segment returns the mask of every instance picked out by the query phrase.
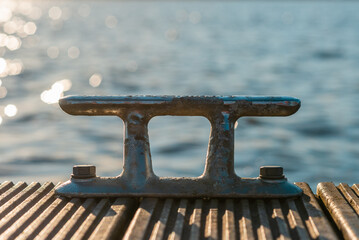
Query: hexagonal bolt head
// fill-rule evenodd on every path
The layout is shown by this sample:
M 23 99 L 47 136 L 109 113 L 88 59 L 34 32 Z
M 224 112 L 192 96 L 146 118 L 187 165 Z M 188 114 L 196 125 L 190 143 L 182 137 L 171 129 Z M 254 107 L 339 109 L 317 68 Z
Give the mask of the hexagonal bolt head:
M 283 172 L 283 168 L 279 166 L 263 166 L 261 167 L 260 168 L 260 173 L 259 177 L 263 179 L 273 179 L 271 180 L 279 179 L 283 179 L 284 177 Z
M 74 178 L 81 179 L 92 178 L 96 177 L 96 167 L 93 165 L 75 165 L 73 168 L 73 172 L 72 177 Z

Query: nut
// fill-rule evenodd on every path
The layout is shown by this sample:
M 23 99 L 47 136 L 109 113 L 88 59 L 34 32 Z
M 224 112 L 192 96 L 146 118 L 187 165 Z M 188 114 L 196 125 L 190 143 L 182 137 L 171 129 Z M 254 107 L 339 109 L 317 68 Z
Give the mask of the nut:
M 280 179 L 284 178 L 283 172 L 283 168 L 279 166 L 263 166 L 261 167 L 260 168 L 260 178 L 265 179 Z
M 73 168 L 73 172 L 72 177 L 75 178 L 81 179 L 92 178 L 96 177 L 96 167 L 93 165 L 75 165 Z

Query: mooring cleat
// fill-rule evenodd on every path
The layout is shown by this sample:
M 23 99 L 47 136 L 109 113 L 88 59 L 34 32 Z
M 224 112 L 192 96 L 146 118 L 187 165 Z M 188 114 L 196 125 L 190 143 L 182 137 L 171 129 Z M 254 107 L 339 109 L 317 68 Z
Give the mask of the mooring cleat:
M 248 198 L 282 198 L 300 196 L 303 192 L 299 187 L 287 181 L 283 174 L 283 169 L 278 166 L 265 166 L 260 168 L 260 176 L 255 178 L 242 178 L 236 175 L 234 169 L 234 125 L 238 118 L 246 116 L 288 116 L 294 114 L 300 107 L 300 100 L 292 97 L 244 96 L 228 96 L 224 97 L 208 96 L 68 96 L 60 99 L 60 106 L 66 112 L 72 115 L 112 115 L 120 117 L 124 122 L 124 146 L 123 171 L 118 177 L 97 177 L 95 166 L 87 165 L 74 167 L 74 173 L 69 180 L 56 188 L 56 194 L 68 197 L 107 197 L 130 196 L 153 197 L 205 197 Z M 204 116 L 211 122 L 211 130 L 204 173 L 199 177 L 191 178 L 159 177 L 153 172 L 148 133 L 148 123 L 152 117 L 165 115 L 182 116 Z

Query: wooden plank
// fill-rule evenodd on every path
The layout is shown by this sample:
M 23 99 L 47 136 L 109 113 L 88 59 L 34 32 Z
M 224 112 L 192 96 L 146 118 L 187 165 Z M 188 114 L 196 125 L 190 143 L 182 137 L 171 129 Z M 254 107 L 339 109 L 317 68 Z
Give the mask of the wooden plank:
M 289 208 L 287 217 L 290 229 L 300 238 L 298 239 L 308 239 L 310 238 L 308 233 L 302 220 L 299 213 L 294 200 L 292 199 L 287 199 L 286 202 Z
M 9 228 L 1 235 L 1 239 L 14 239 L 28 227 L 31 223 L 35 223 L 39 221 L 37 219 L 52 202 L 55 201 L 54 193 L 54 189 L 53 189 L 42 198 L 30 209 L 22 216 Z M 51 184 L 53 183 L 48 183 Z
M 299 182 L 301 183 L 294 183 L 298 186 L 303 190 L 303 195 L 300 199 L 304 206 L 306 212 L 308 216 L 308 221 L 306 221 L 307 228 L 311 238 L 316 239 L 336 240 L 338 238 L 332 226 L 326 217 L 317 200 L 312 191 L 307 183 Z
M 27 184 L 23 182 L 18 182 L 17 184 L 9 189 L 5 192 L 0 195 L 0 206 L 4 205 L 6 203 L 13 197 L 21 191 L 27 187 Z
M 54 186 L 52 183 L 45 183 L 43 186 L 36 190 L 35 194 L 31 194 L 35 188 L 36 189 L 39 185 L 40 184 L 32 184 L 32 187 L 31 185 L 23 191 L 27 190 L 29 191 L 25 194 L 19 195 L 23 197 L 19 198 L 11 203 L 14 204 L 7 207 L 10 208 L 10 212 L 0 220 L 0 233 L 3 233 L 5 231 L 30 209 L 34 204 L 51 190 Z M 6 204 L 2 206 L 2 207 L 6 207 Z M 22 199 L 26 199 L 25 200 L 21 202 Z
M 271 200 L 271 205 L 273 210 L 272 213 L 272 218 L 275 222 L 278 228 L 279 234 L 279 235 L 278 239 L 283 240 L 287 240 L 291 239 L 290 232 L 283 213 L 280 203 L 278 199 L 275 199 Z
M 182 199 L 181 198 L 179 207 L 178 209 L 175 223 L 174 227 L 169 236 L 169 239 L 172 240 L 180 240 L 182 236 L 183 229 L 185 222 L 185 217 L 186 211 L 188 204 L 188 200 L 186 199 Z
M 352 189 L 356 194 L 358 197 L 359 195 L 359 184 L 353 184 Z
M 111 206 L 97 227 L 94 231 L 89 240 L 106 239 L 115 239 L 121 237 L 117 235 L 122 229 L 124 229 L 126 224 L 132 219 L 132 215 L 137 204 L 137 199 L 123 198 L 117 198 Z
M 84 219 L 89 213 L 93 207 L 96 203 L 95 199 L 91 198 L 87 198 L 81 206 L 79 206 L 74 214 L 72 214 L 71 218 L 65 223 L 54 237 L 54 238 L 58 240 L 63 239 L 69 239 L 79 227 L 83 221 Z
M 34 239 L 37 235 L 51 220 L 66 204 L 67 203 L 66 199 L 60 198 L 55 198 L 55 201 L 52 202 L 50 206 L 45 209 L 35 220 L 28 225 L 25 229 L 16 239 Z
M 342 233 L 345 239 L 352 240 L 359 239 L 359 220 L 358 216 L 348 202 L 342 196 L 338 190 L 333 183 L 329 182 L 322 182 L 324 183 L 319 183 L 317 189 L 317 193 L 325 205 L 332 217 L 339 229 Z
M 166 199 L 162 210 L 161 215 L 159 219 L 155 224 L 150 237 L 150 240 L 162 240 L 165 234 L 165 229 L 168 222 L 172 206 L 174 202 L 173 199 Z
M 184 199 L 165 199 L 145 198 L 138 207 L 138 198 L 96 199 L 68 199 L 55 196 L 52 182 L 40 186 L 37 182 L 28 186 L 22 182 L 15 184 L 7 182 L 0 185 L 0 239 L 77 239 L 118 239 L 123 237 L 127 239 L 213 239 L 278 239 L 282 240 L 295 239 L 322 239 L 331 240 L 338 239 L 337 234 L 323 212 L 316 198 L 306 183 L 297 183 L 303 190 L 303 197 L 294 199 L 213 199 L 209 200 L 197 199 L 192 200 Z M 323 202 L 346 239 L 358 239 L 359 219 L 359 189 L 356 184 L 351 188 L 346 184 L 341 184 L 337 187 L 330 183 L 318 185 L 318 193 L 321 199 L 330 199 Z
M 239 221 L 239 225 L 240 239 L 242 240 L 246 240 L 246 239 L 250 240 L 255 239 L 252 224 L 252 219 L 250 210 L 249 205 L 249 201 L 246 199 L 242 199 L 244 200 L 240 200 L 240 209 L 241 217 Z
M 9 181 L 7 181 L 3 182 L 0 186 L 0 194 L 2 194 L 12 187 L 14 186 L 13 182 Z
M 218 239 L 218 200 L 216 199 L 212 199 L 210 202 L 210 207 L 209 212 L 206 218 L 205 231 L 204 233 L 205 237 L 205 238 L 212 239 Z
M 33 182 L 19 193 L 10 200 L 12 201 L 9 201 L 4 204 L 0 207 L 0 218 L 2 218 L 18 205 L 22 202 L 33 193 L 41 186 L 39 183 Z
M 140 239 L 144 239 L 147 227 L 149 224 L 153 213 L 158 202 L 158 199 L 154 198 L 145 198 L 141 203 L 132 221 L 131 221 L 130 225 L 125 234 L 124 238 L 125 240 Z
M 355 210 L 356 214 L 359 214 L 359 199 L 348 185 L 349 184 L 341 183 L 338 186 L 338 188 L 342 194 L 354 210 Z
M 232 240 L 236 239 L 235 217 L 234 210 L 234 206 L 233 199 L 226 199 L 225 202 L 225 212 L 223 216 L 222 223 L 222 239 L 227 239 Z
M 83 239 L 88 239 L 91 233 L 95 228 L 97 224 L 101 219 L 101 212 L 103 212 L 110 204 L 109 199 L 103 197 L 91 211 L 90 213 L 84 221 L 71 238 L 72 239 L 76 240 Z
M 257 210 L 258 210 L 259 222 L 260 222 L 259 227 L 257 230 L 258 239 L 263 240 L 272 240 L 273 238 L 271 232 L 271 230 L 268 219 L 268 214 L 267 216 L 265 205 L 263 200 L 256 200 Z
M 190 218 L 189 224 L 190 228 L 190 234 L 189 238 L 192 239 L 199 239 L 200 237 L 201 219 L 202 209 L 203 203 L 202 199 L 196 199 L 194 209 Z
M 79 206 L 81 204 L 81 200 L 78 198 L 73 198 L 67 203 L 65 207 L 61 209 L 59 213 L 47 224 L 45 228 L 43 228 L 41 232 L 36 236 L 35 240 L 44 239 L 52 239 L 55 235 L 61 228 L 76 210 Z

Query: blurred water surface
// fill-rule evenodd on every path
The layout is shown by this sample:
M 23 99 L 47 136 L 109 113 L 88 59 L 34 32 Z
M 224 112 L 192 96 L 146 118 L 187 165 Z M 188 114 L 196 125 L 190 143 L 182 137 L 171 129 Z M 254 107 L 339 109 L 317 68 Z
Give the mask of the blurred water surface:
M 320 181 L 346 182 L 350 184 L 359 181 L 359 52 L 359 2 L 184 2 L 58 1 L 22 1 L 2 0 L 0 7 L 0 180 L 53 181 L 68 179 L 73 164 L 96 164 L 99 175 L 116 176 L 122 171 L 122 122 L 117 117 L 77 117 L 65 115 L 56 104 L 61 95 L 146 95 L 285 95 L 299 97 L 302 101 L 302 107 L 296 115 L 286 118 L 244 118 L 239 120 L 236 135 L 235 167 L 238 174 L 245 177 L 257 177 L 260 165 L 282 165 L 290 181 L 305 181 L 314 186 Z M 150 121 L 150 136 L 154 170 L 159 176 L 199 176 L 203 171 L 209 132 L 209 121 L 200 117 L 160 117 Z

